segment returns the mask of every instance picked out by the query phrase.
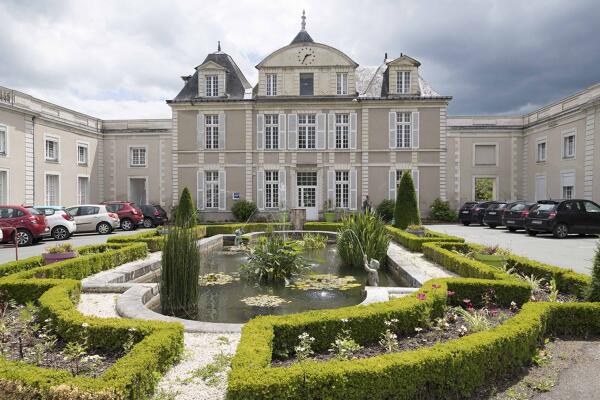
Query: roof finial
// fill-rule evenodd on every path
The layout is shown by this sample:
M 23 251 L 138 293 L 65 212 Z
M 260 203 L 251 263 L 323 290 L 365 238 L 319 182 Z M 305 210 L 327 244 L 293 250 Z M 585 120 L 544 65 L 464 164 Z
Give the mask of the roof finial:
M 305 31 L 306 23 L 305 9 L 304 11 L 303 9 L 301 20 L 302 18 L 301 26 L 301 30 L 304 31 Z
M 218 42 L 218 52 L 222 51 L 221 50 L 221 47 L 220 40 Z

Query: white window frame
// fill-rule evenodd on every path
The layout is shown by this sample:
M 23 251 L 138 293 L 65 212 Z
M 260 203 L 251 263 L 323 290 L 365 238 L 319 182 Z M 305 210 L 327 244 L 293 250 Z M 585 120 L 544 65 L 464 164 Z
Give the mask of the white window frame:
M 219 127 L 220 123 L 219 118 L 220 118 L 219 114 L 205 114 L 204 118 L 205 142 L 204 140 L 205 149 L 210 150 L 219 149 Z
M 335 149 L 350 149 L 350 113 L 334 113 L 334 131 Z
M 400 94 L 406 94 L 410 93 L 411 75 L 411 71 L 408 71 L 405 70 L 401 71 L 396 71 L 396 85 L 397 93 Z
M 148 147 L 145 145 L 130 145 L 132 146 L 128 146 L 128 150 L 129 166 L 131 168 L 146 168 L 148 165 Z M 138 164 L 134 164 L 134 150 L 144 150 L 144 162 L 143 164 L 139 163 Z
M 408 111 L 397 111 L 396 114 L 396 149 L 412 149 L 412 112 Z M 405 141 L 408 140 L 408 143 Z
M 277 74 L 275 73 L 267 73 L 266 76 L 266 95 L 269 96 L 276 96 L 278 87 L 277 86 Z
M 216 74 L 205 75 L 205 83 L 206 97 L 218 97 L 218 86 L 219 76 L 220 75 Z
M 573 199 L 575 191 L 575 190 L 574 186 L 568 185 L 570 186 L 562 186 L 562 190 L 561 197 L 563 199 Z
M 56 136 L 46 135 L 44 135 L 44 149 L 45 161 L 48 162 L 56 163 L 60 163 L 61 152 L 60 149 L 60 137 Z M 56 147 L 55 151 L 56 153 L 56 157 L 54 158 L 49 158 L 48 155 L 48 142 L 52 142 L 56 143 Z
M 150 194 L 149 187 L 149 182 L 150 180 L 148 176 L 144 176 L 132 175 L 133 176 L 128 176 L 127 183 L 127 190 L 128 200 L 132 198 L 131 189 L 131 180 L 134 179 L 144 179 L 145 181 L 145 193 L 146 201 L 149 202 L 149 192 Z M 140 205 L 139 203 L 138 206 Z
M 496 142 L 475 142 L 477 143 L 473 143 L 472 154 L 472 166 L 475 167 L 496 167 L 498 166 L 499 156 L 499 144 Z M 495 148 L 495 163 L 493 164 L 477 164 L 476 161 L 476 150 L 477 146 L 494 146 Z
M 302 150 L 315 150 L 317 147 L 317 115 L 314 113 L 306 113 L 302 114 L 298 114 L 298 121 L 297 128 L 298 126 L 297 141 L 297 149 Z M 304 136 L 304 147 L 301 147 L 301 137 Z M 312 127 L 312 133 L 310 132 Z M 304 122 L 300 121 L 304 120 Z
M 87 166 L 89 163 L 89 144 L 88 142 L 84 142 L 78 141 L 76 145 L 76 149 L 77 165 L 82 166 Z M 80 159 L 80 154 L 79 152 L 80 148 L 85 148 L 85 160 L 83 163 Z
M 0 172 L 5 172 L 6 174 L 6 200 L 5 204 L 10 204 L 10 169 L 8 168 L 0 168 Z
M 499 177 L 494 175 L 473 175 L 472 180 L 472 193 L 471 197 L 472 201 L 478 201 L 475 198 L 476 184 L 475 186 L 477 178 L 478 179 L 493 179 L 495 182 L 492 195 L 492 200 L 496 200 L 498 197 L 499 181 Z
M 219 196 L 219 170 L 207 170 L 203 171 L 204 175 L 204 209 L 220 209 Z M 211 178 L 215 177 L 215 179 L 208 179 L 210 174 Z
M 560 197 L 566 199 L 571 199 L 575 196 L 576 192 L 576 172 L 575 168 L 570 170 L 560 170 Z M 571 197 L 565 197 L 565 188 L 569 187 L 571 188 Z M 565 179 L 571 178 L 573 183 L 572 185 L 565 185 Z
M 44 174 L 44 201 L 46 205 L 60 205 L 61 203 L 61 195 L 62 191 L 61 188 L 62 182 L 61 173 L 58 171 L 45 171 Z M 56 200 L 55 204 L 49 201 L 48 192 L 48 176 L 58 176 L 58 186 L 56 194 Z
M 280 148 L 280 144 L 279 141 L 280 137 L 279 128 L 279 114 L 264 114 L 264 150 L 276 150 Z M 276 147 L 274 144 L 275 141 Z
M 91 184 L 90 175 L 78 174 L 76 178 L 77 180 L 76 184 L 77 188 L 77 204 L 90 204 L 91 194 Z M 85 199 L 85 201 L 82 200 L 80 194 L 81 194 L 81 190 L 80 181 L 81 178 L 86 178 L 87 180 L 88 187 L 86 188 L 88 189 L 87 194 L 87 199 Z
M 336 75 L 336 94 L 339 95 L 347 95 L 348 93 L 348 73 L 346 72 L 337 72 Z
M 575 129 L 569 129 L 571 130 L 564 131 L 561 136 L 561 153 L 562 159 L 575 159 L 576 155 L 576 145 L 577 135 Z M 572 153 L 570 154 L 567 153 L 566 138 L 573 137 Z
M 334 204 L 335 208 L 340 209 L 350 209 L 350 170 L 335 170 L 334 189 Z
M 547 161 L 548 151 L 548 144 L 547 137 L 541 137 L 543 138 L 538 138 L 536 141 L 536 162 L 539 163 L 543 163 Z M 544 151 L 543 158 L 540 157 L 540 147 L 543 143 L 544 147 Z
M 9 141 L 8 126 L 4 125 L 5 124 L 0 124 L 0 135 L 4 135 L 4 151 L 0 151 L 0 156 L 8 156 L 9 152 Z
M 264 209 L 279 209 L 282 199 L 279 198 L 280 190 L 280 170 L 264 170 Z

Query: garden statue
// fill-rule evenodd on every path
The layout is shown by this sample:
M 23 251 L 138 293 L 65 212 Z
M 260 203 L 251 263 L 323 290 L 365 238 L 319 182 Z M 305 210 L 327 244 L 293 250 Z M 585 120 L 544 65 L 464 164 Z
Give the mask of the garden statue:
M 378 272 L 380 265 L 379 260 L 371 259 L 369 263 L 366 253 L 363 257 L 364 268 L 368 275 L 367 282 L 369 286 L 379 286 L 379 277 Z
M 244 231 L 240 228 L 239 228 L 235 230 L 235 234 L 234 245 L 237 246 L 241 246 L 243 242 L 242 238 L 243 232 Z

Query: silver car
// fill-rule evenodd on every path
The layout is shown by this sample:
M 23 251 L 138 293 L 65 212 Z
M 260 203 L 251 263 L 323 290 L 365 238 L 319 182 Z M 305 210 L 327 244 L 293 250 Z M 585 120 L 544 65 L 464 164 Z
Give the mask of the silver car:
M 110 233 L 119 226 L 119 218 L 117 214 L 108 211 L 105 205 L 78 205 L 67 208 L 67 212 L 74 218 L 77 226 L 77 233 L 88 232 L 97 232 L 100 234 L 108 234 Z

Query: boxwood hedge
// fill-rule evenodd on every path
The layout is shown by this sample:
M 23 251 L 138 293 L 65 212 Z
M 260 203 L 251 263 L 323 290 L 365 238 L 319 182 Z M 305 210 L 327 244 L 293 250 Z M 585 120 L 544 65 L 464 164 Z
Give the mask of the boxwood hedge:
M 206 236 L 211 236 L 219 234 L 234 234 L 237 228 L 241 228 L 244 233 L 258 232 L 265 231 L 270 228 L 276 230 L 287 229 L 291 229 L 291 224 L 289 223 L 281 224 L 283 223 L 228 223 L 226 224 L 219 224 L 203 225 L 206 229 Z
M 392 226 L 387 226 L 388 232 L 392 239 L 405 247 L 411 251 L 416 252 L 422 251 L 422 246 L 424 243 L 437 242 L 464 242 L 464 239 L 459 237 L 443 234 L 426 229 L 425 232 L 428 235 L 425 237 L 421 237 Z

